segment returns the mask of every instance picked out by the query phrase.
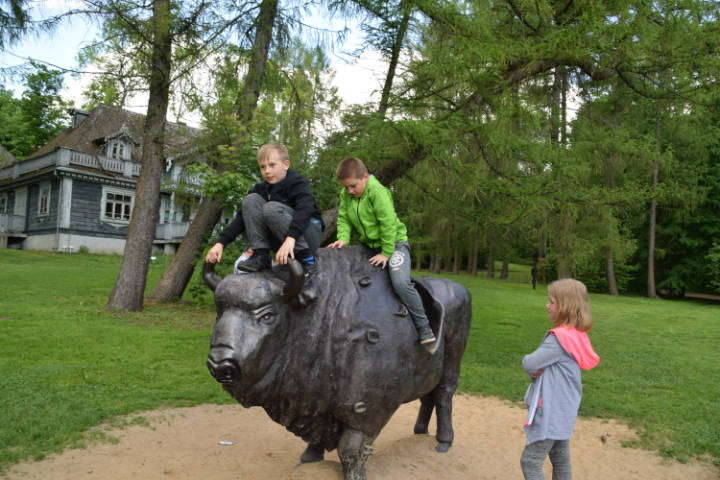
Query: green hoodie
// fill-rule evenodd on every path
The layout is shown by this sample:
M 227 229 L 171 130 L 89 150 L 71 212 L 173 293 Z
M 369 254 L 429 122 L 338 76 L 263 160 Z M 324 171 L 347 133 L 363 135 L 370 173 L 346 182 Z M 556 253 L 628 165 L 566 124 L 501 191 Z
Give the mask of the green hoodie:
M 391 192 L 378 181 L 374 176 L 370 176 L 363 193 L 359 198 L 353 198 L 344 188 L 340 194 L 340 204 L 337 225 L 337 239 L 349 243 L 352 229 L 356 230 L 360 236 L 360 242 L 372 248 L 381 249 L 381 253 L 389 258 L 395 250 L 395 242 L 407 242 L 407 230 L 405 225 L 400 221 L 395 212 Z

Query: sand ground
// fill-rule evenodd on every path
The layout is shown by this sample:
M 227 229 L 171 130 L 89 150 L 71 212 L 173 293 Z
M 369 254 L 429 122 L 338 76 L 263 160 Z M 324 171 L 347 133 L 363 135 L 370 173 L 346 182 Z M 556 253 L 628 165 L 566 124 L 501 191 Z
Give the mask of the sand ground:
M 150 426 L 135 426 L 109 432 L 119 443 L 95 443 L 84 449 L 67 451 L 41 461 L 25 463 L 11 467 L 7 479 L 96 480 L 159 479 L 203 479 L 222 480 L 249 479 L 342 480 L 342 470 L 335 451 L 325 454 L 326 461 L 298 466 L 300 456 L 305 446 L 301 440 L 270 420 L 261 408 L 245 409 L 238 405 L 225 406 L 203 405 L 198 407 L 155 411 L 143 414 L 150 422 Z M 519 458 L 524 447 L 524 409 L 493 398 L 457 395 L 454 406 L 455 442 L 447 454 L 435 453 L 434 420 L 431 424 L 431 436 L 413 434 L 412 430 L 419 402 L 413 402 L 400 408 L 376 440 L 373 454 L 366 465 L 368 479 L 419 480 L 458 479 L 522 479 Z M 683 464 L 662 459 L 654 452 L 622 447 L 621 441 L 636 438 L 632 430 L 614 422 L 579 419 L 571 445 L 574 478 L 581 480 L 682 480 L 720 480 L 720 469 L 706 463 L 694 462 Z M 546 475 L 550 478 L 550 464 L 546 462 Z

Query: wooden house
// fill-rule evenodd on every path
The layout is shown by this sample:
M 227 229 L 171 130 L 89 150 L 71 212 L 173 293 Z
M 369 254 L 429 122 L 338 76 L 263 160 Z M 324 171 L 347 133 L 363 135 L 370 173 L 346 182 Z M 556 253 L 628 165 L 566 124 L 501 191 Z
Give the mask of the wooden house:
M 0 158 L 8 158 L 4 164 L 0 159 L 0 247 L 73 252 L 83 247 L 92 253 L 117 253 L 122 255 L 135 200 L 135 190 L 141 168 L 144 115 L 105 105 L 101 105 L 91 111 L 71 110 L 72 123 L 70 127 L 24 160 L 9 159 L 4 149 L 0 151 Z M 168 122 L 166 126 L 165 165 L 160 202 L 160 213 L 154 240 L 154 251 L 172 254 L 183 237 L 193 217 L 200 191 L 198 181 L 186 174 L 183 164 L 192 157 L 192 142 L 199 134 L 198 130 L 185 125 Z M 179 184 L 192 194 L 176 195 Z

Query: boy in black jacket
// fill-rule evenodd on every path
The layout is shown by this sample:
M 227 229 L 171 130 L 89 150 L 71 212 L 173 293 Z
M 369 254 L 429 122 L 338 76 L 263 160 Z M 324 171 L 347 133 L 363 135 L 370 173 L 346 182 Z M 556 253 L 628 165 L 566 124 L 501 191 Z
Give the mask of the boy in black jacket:
M 275 250 L 275 260 L 281 264 L 285 264 L 292 258 L 299 258 L 308 276 L 317 273 L 317 267 L 314 256 L 321 240 L 322 225 L 321 214 L 306 178 L 290 168 L 289 156 L 286 147 L 280 143 L 270 142 L 260 147 L 257 156 L 262 177 L 265 181 L 257 184 L 250 190 L 243 201 L 242 207 L 233 220 L 221 233 L 218 242 L 208 252 L 205 258 L 205 262 L 214 263 L 220 261 L 224 247 L 242 233 L 246 231 L 253 254 L 249 259 L 238 263 L 238 269 L 248 272 L 260 271 L 271 267 L 270 250 Z

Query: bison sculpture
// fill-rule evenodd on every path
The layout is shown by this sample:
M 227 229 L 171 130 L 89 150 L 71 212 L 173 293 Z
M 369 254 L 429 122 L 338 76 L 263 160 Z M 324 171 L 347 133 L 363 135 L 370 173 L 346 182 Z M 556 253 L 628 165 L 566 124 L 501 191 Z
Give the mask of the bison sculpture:
M 213 331 L 207 365 L 213 377 L 244 407 L 262 406 L 272 419 L 303 439 L 308 445 L 301 457 L 303 463 L 322 460 L 325 451 L 337 449 L 346 480 L 365 479 L 365 461 L 372 452 L 373 441 L 401 404 L 420 398 L 421 404 L 414 430 L 415 434 L 425 434 L 434 408 L 437 416 L 437 451 L 446 452 L 453 442 L 452 399 L 458 383 L 461 359 L 467 340 L 471 317 L 470 293 L 462 286 L 449 280 L 432 278 L 414 279 L 437 339 L 437 349 L 433 355 L 419 344 L 416 330 L 405 308 L 392 291 L 387 272 L 368 263 L 371 252 L 363 247 L 346 247 L 339 250 L 319 249 L 318 254 L 320 273 L 305 282 L 301 265 L 297 261 L 262 272 L 228 276 L 221 280 L 215 273 L 213 264 L 205 264 L 204 279 L 214 292 L 218 316 Z

